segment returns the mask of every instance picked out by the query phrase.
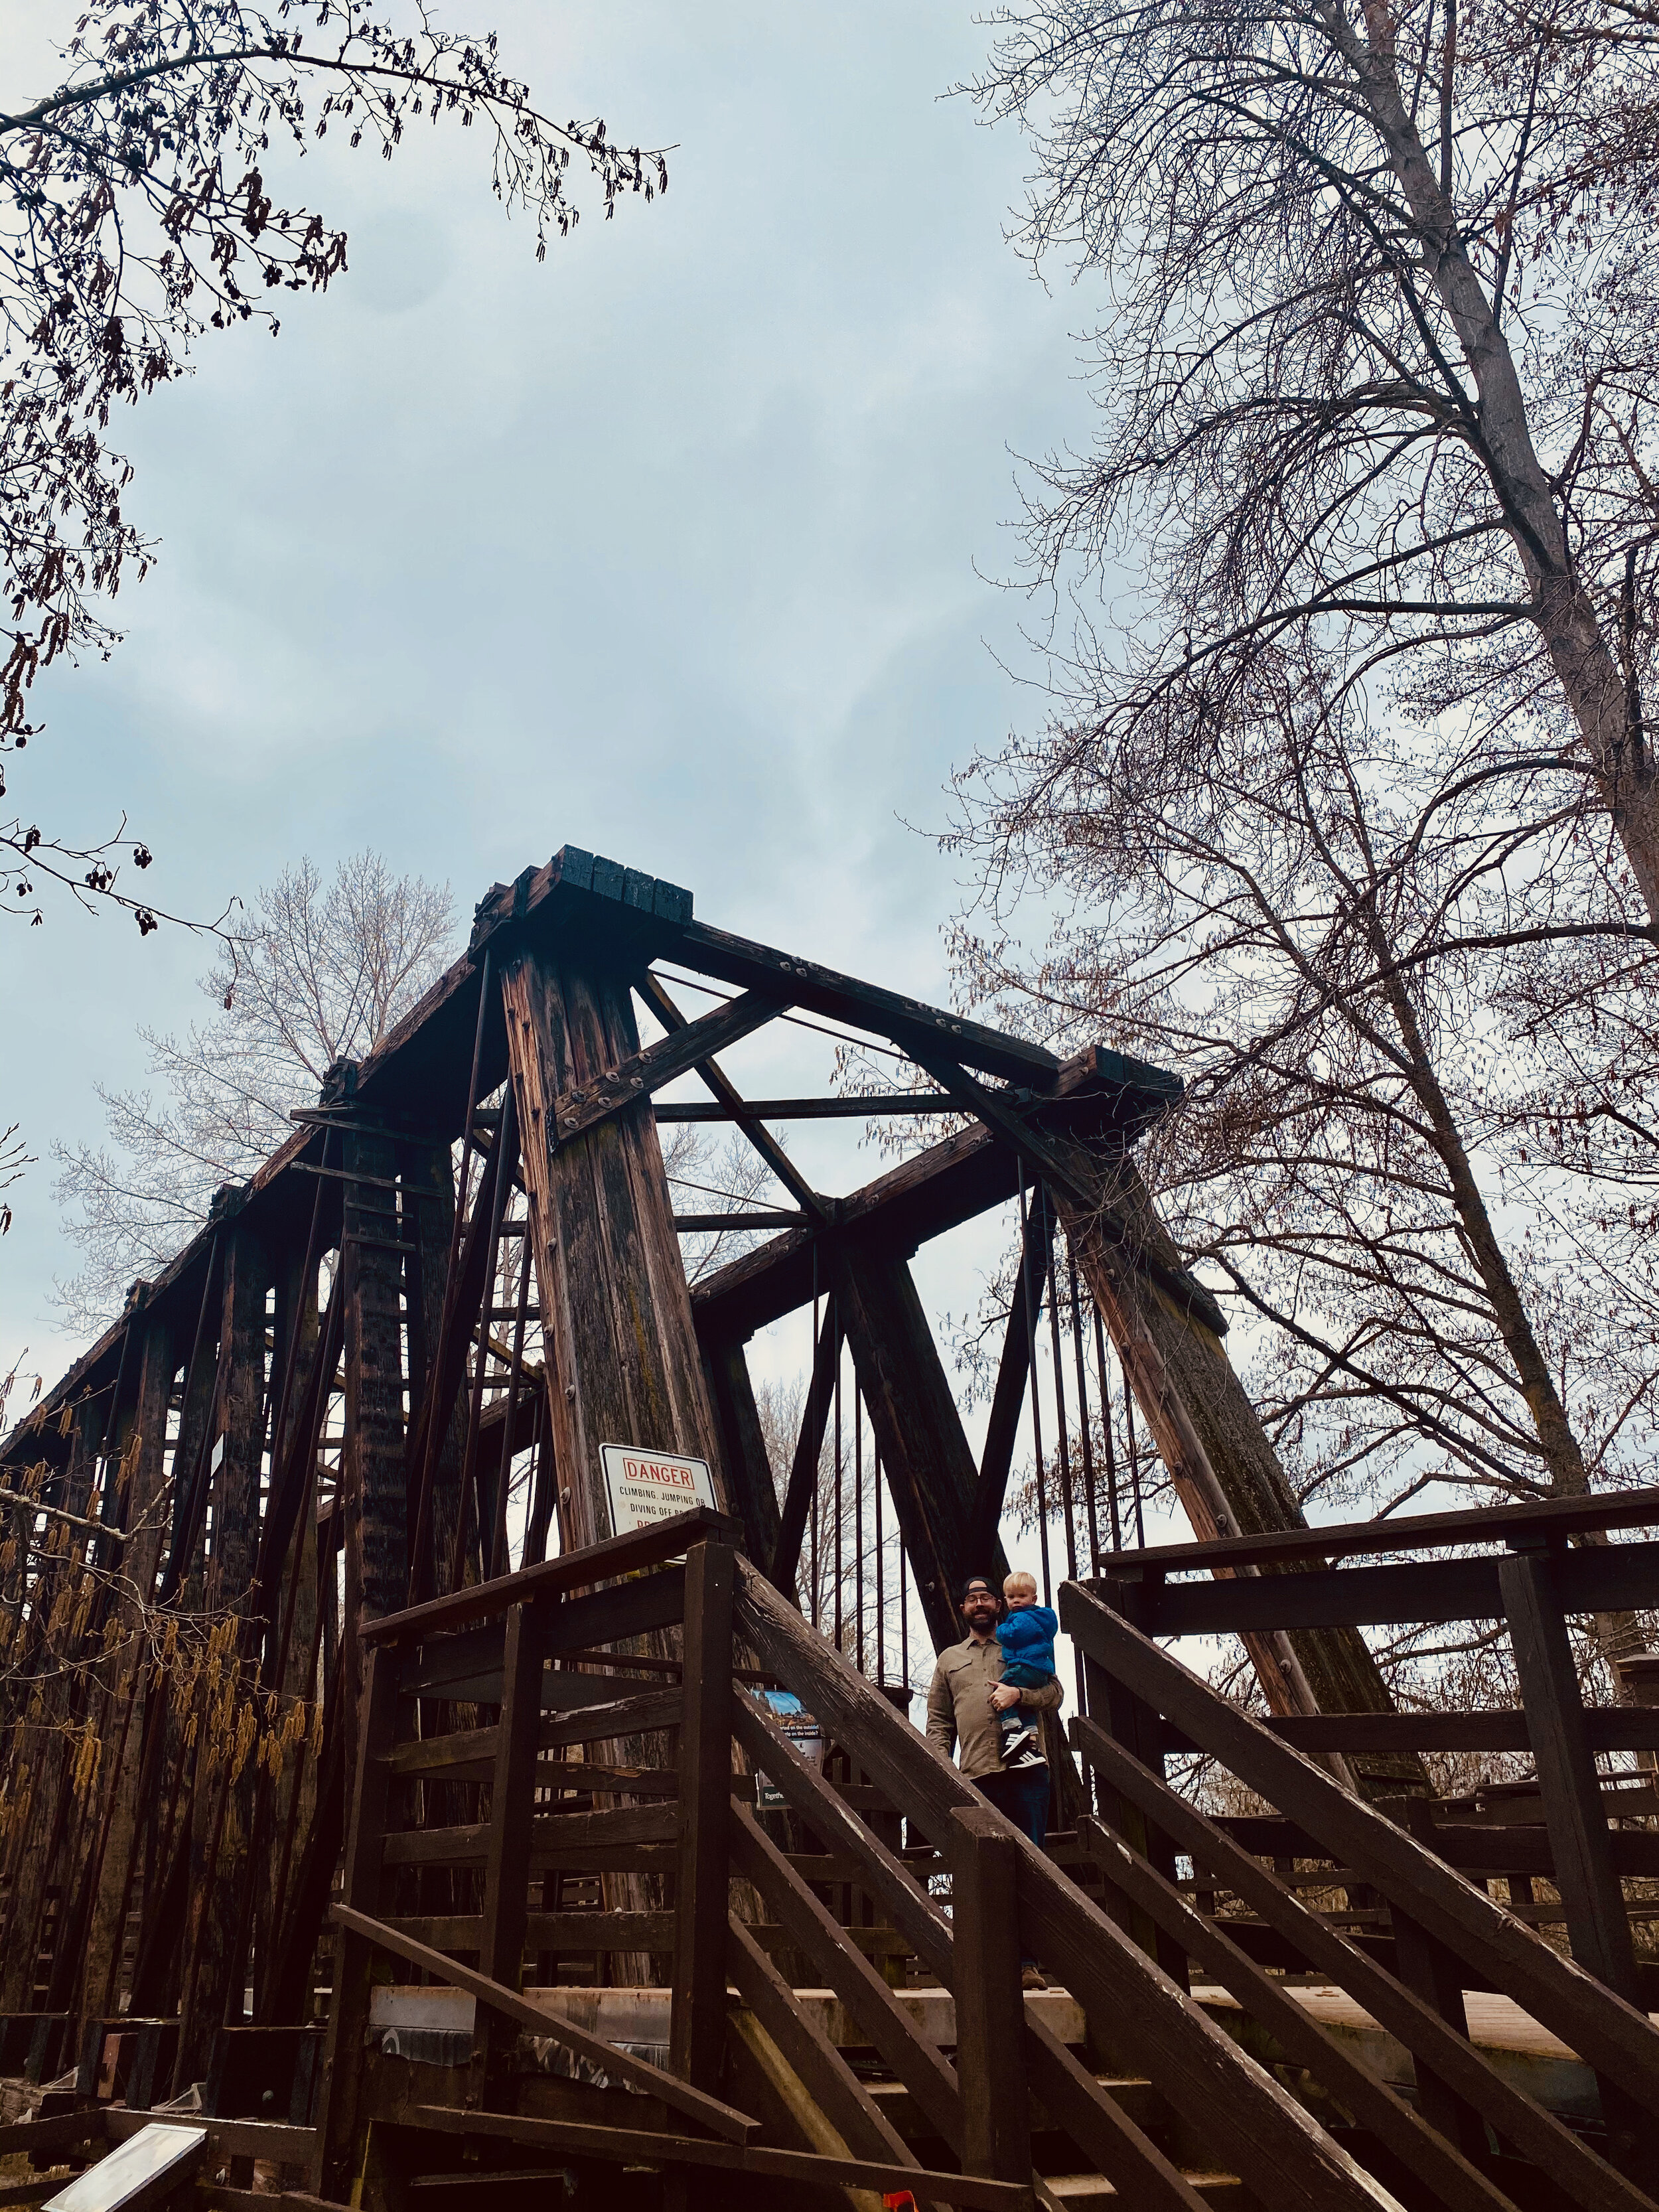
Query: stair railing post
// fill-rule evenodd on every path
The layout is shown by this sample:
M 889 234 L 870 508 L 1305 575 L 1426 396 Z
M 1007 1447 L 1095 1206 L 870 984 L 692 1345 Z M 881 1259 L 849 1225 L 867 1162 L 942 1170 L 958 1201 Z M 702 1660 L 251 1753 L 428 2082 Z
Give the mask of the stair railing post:
M 1553 1561 L 1546 1551 L 1513 1549 L 1498 1565 L 1499 1582 L 1553 1861 L 1572 1954 L 1579 1965 L 1632 2004 L 1639 2002 L 1632 1946 L 1562 1605 L 1556 1589 Z
M 536 1773 L 547 1627 L 546 1607 L 534 1601 L 514 1606 L 506 1617 L 503 1647 L 503 1686 L 490 1790 L 478 1971 L 516 1993 L 521 1989 L 533 1832 Z M 508 2109 L 513 2063 L 520 2033 L 519 2026 L 478 2008 L 468 2100 L 486 2109 Z
M 1166 1779 L 1162 1717 L 1085 1652 L 1083 1656 L 1084 1705 L 1121 1747 L 1160 1779 Z M 1100 1815 L 1168 1880 L 1176 1878 L 1174 1846 L 1127 1798 L 1103 1787 Z M 1186 1952 L 1109 1883 L 1104 1908 L 1184 1990 L 1190 1986 Z M 1134 1577 L 1112 1576 L 1097 1586 L 1093 1594 L 1144 1633 L 1154 1635 L 1157 1598 L 1162 1581 L 1140 1571 Z
M 714 2093 L 719 2081 L 725 2047 L 728 1895 L 728 1829 L 732 1790 L 732 1611 L 736 1556 L 731 1546 L 705 1541 L 688 1553 L 684 1637 L 684 1711 L 680 1742 L 676 1910 L 670 2031 L 670 2069 L 695 2087 Z
M 1566 1918 L 1570 1949 L 1577 1964 L 1626 2000 L 1643 2009 L 1631 1933 L 1597 1775 L 1552 1553 L 1536 1539 L 1510 1539 L 1510 1554 L 1498 1563 L 1499 1589 L 1510 1632 L 1558 1888 Z M 1613 2085 L 1598 2077 L 1612 2161 L 1653 2187 L 1655 2161 L 1645 2115 Z
M 368 1942 L 341 1928 L 336 1929 L 332 1994 L 324 2061 L 324 2081 L 313 2172 L 314 2194 L 343 2204 L 351 2195 L 358 2101 L 372 1979 L 373 1952 Z M 368 1656 L 349 1830 L 344 1860 L 343 1895 L 346 1905 L 374 1918 L 380 1915 L 382 1875 L 390 1787 L 389 1756 L 394 1743 L 404 1653 L 399 1645 L 372 1645 Z
M 1028 2184 L 1031 2166 L 1018 1917 L 1018 1843 L 999 1814 L 990 1806 L 953 1809 L 949 1850 L 952 1875 L 952 1954 L 958 2075 L 963 2113 L 963 2169 L 967 2174 Z

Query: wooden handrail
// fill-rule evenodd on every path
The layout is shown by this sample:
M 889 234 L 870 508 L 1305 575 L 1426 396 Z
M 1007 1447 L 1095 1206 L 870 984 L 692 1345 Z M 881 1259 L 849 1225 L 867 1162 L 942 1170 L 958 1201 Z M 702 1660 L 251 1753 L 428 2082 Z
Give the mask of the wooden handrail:
M 1152 1960 L 1025 1837 L 1007 1822 L 1020 1852 L 1018 1882 L 1022 1926 L 1033 1930 L 1041 1954 L 1065 1963 L 1068 1985 L 1098 2016 L 1133 2019 L 1139 2057 L 1159 2091 L 1211 2143 L 1221 2160 L 1277 2212 L 1383 2212 L 1396 2202 L 1335 2142 L 1312 2127 L 1304 2111 L 1273 2076 L 1244 2063 L 1223 2029 L 1159 1971 Z M 852 1752 L 896 1806 L 935 1839 L 948 1838 L 954 1808 L 984 1808 L 987 1799 L 780 1596 L 749 1562 L 738 1562 L 738 1613 L 741 1633 L 768 1667 L 803 1700 L 831 1739 Z
M 1659 1486 L 1623 1492 L 1551 1499 L 1505 1508 L 1463 1510 L 1401 1517 L 1398 1520 L 1340 1524 L 1143 1548 L 1105 1554 L 1102 1577 L 1210 1571 L 1247 1565 L 1273 1566 L 1359 1556 L 1377 1556 L 1468 1544 L 1508 1544 L 1529 1538 L 1546 1540 L 1617 1528 L 1659 1526 Z
M 530 1600 L 559 1595 L 663 1565 L 683 1555 L 693 1544 L 708 1540 L 741 1542 L 742 1529 L 735 1519 L 701 1504 L 685 1513 L 620 1537 L 611 1538 L 367 1623 L 362 1633 L 366 1643 L 417 1642 L 428 1636 L 478 1625 Z
M 1176 1850 L 1190 1856 L 1290 1942 L 1312 1969 L 1344 1990 L 1419 2060 L 1433 2071 L 1586 2212 L 1646 2212 L 1648 2199 L 1568 2127 L 1521 2092 L 1425 2001 L 1316 1912 L 1220 1824 L 1210 1820 L 1085 1717 L 1073 1723 L 1077 1747 L 1105 1782 L 1158 1826 Z
M 951 1929 L 914 1875 L 757 1705 L 741 1697 L 732 1704 L 737 1739 L 821 1841 L 846 1856 L 859 1870 L 859 1879 L 942 1987 L 954 1991 L 956 1982 Z M 1202 2201 L 1154 2143 L 1037 2017 L 1027 2015 L 1025 2057 L 1032 2090 L 1047 2110 L 1123 2195 L 1164 2212 L 1203 2212 Z
M 643 2093 L 656 2097 L 729 2142 L 746 2144 L 760 2125 L 756 2120 L 653 2064 L 622 2051 L 558 2014 L 529 2002 L 521 1995 L 380 1921 L 337 1902 L 331 1906 L 330 1918 L 378 1948 L 463 1991 L 532 2035 L 554 2041 Z
M 1061 1623 L 1088 1657 L 1182 1732 L 1446 1945 L 1642 2105 L 1659 2112 L 1659 2034 L 1647 2017 L 1549 1946 L 1404 1830 L 1354 1796 L 1081 1587 L 1066 1583 L 1060 1595 Z

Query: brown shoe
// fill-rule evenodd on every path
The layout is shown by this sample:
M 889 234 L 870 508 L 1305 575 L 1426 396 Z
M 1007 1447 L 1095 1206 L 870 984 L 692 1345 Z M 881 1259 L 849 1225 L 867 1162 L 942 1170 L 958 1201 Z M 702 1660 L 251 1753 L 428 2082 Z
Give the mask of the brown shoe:
M 1045 1978 L 1038 1967 L 1034 1965 L 1027 1965 L 1022 1969 L 1021 1985 L 1022 1990 L 1045 1990 L 1049 1986 Z

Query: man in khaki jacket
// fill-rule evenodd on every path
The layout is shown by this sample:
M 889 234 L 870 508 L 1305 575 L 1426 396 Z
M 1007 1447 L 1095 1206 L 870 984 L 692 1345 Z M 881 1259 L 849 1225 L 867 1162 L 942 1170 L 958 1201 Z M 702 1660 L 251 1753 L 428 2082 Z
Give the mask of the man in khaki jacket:
M 947 1757 L 954 1753 L 962 1773 L 1042 1849 L 1046 1841 L 1050 1793 L 1049 1768 L 1039 1747 L 1040 1737 L 1027 1738 L 1012 1764 L 1003 1763 L 999 1715 L 1017 1703 L 1038 1713 L 1059 1708 L 1063 1695 L 1058 1680 L 1022 1689 L 1001 1683 L 1003 1653 L 994 1634 L 1003 1602 L 985 1577 L 970 1577 L 961 1593 L 960 1607 L 969 1633 L 964 1641 L 939 1652 L 927 1699 L 927 1734 Z M 1023 1961 L 1025 1987 L 1046 1987 L 1034 1960 Z

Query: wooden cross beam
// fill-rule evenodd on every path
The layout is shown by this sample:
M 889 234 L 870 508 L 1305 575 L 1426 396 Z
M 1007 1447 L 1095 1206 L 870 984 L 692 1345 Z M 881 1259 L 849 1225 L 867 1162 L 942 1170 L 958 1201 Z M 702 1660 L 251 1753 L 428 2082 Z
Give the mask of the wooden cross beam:
M 806 1218 L 820 1222 L 828 1218 L 828 1209 L 711 1057 L 695 1061 L 696 1072 L 713 1094 L 720 1112 L 734 1121 L 784 1188 L 792 1194 Z M 697 1025 L 688 1021 L 658 978 L 647 970 L 635 985 L 672 1034 L 685 1039 Z
M 623 1060 L 613 1069 L 557 1098 L 553 1108 L 554 1128 L 550 1134 L 562 1145 L 666 1085 L 774 1018 L 789 1002 L 783 998 L 751 991 L 682 1026 L 658 1043 Z

